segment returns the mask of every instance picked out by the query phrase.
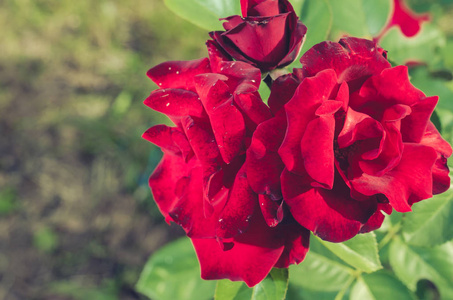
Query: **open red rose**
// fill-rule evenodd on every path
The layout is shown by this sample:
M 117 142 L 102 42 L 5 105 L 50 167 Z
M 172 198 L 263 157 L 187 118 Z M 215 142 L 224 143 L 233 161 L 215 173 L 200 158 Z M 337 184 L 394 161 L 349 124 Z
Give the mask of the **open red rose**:
M 151 93 L 144 103 L 151 108 L 165 114 L 175 123 L 175 127 L 157 125 L 147 130 L 143 137 L 162 148 L 164 157 L 150 178 L 149 183 L 158 206 L 168 222 L 172 221 L 182 226 L 192 241 L 200 261 L 202 278 L 207 279 L 220 279 L 243 280 L 250 286 L 257 284 L 275 267 L 285 267 L 303 260 L 308 249 L 309 231 L 302 227 L 289 216 L 277 226 L 269 227 L 259 208 L 259 198 L 249 185 L 244 163 L 246 150 L 250 143 L 251 137 L 258 124 L 272 117 L 270 110 L 262 101 L 257 91 L 261 80 L 261 74 L 259 70 L 244 62 L 225 61 L 217 48 L 209 47 L 211 59 L 162 63 L 148 71 L 148 76 L 162 88 Z
M 217 46 L 224 50 L 229 55 L 234 59 L 252 64 L 263 71 L 267 71 L 288 65 L 297 58 L 299 52 L 302 46 L 305 34 L 307 29 L 298 18 L 291 4 L 286 0 L 241 0 L 243 18 L 237 15 L 228 17 L 223 25 L 226 31 L 224 32 L 219 31 L 211 32 L 210 34 Z
M 412 204 L 448 189 L 450 183 L 446 161 L 452 151 L 448 143 L 443 140 L 429 119 L 438 97 L 427 97 L 409 82 L 407 67 L 401 66 L 392 68 L 386 59 L 386 53 L 371 41 L 355 38 L 343 38 L 339 43 L 327 42 L 320 43 L 305 53 L 301 60 L 303 68 L 278 79 L 273 84 L 269 104 L 275 116 L 257 127 L 247 154 L 246 166 L 248 179 L 253 190 L 269 199 L 265 206 L 273 208 L 268 213 L 268 220 L 278 222 L 278 210 L 273 203 L 287 206 L 293 218 L 300 224 L 324 240 L 335 242 L 345 241 L 358 234 L 379 228 L 384 218 L 382 212 L 391 213 L 393 209 L 400 212 L 410 211 Z

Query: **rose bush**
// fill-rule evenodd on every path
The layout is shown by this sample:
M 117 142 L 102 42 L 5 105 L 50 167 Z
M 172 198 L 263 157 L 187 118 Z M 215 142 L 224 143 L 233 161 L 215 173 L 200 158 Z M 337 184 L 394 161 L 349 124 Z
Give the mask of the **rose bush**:
M 237 15 L 223 19 L 226 21 L 223 25 L 226 31 L 223 32 L 219 31 L 211 32 L 210 34 L 215 44 L 235 60 L 243 61 L 249 63 L 263 71 L 267 71 L 288 65 L 296 59 L 301 49 L 307 28 L 299 21 L 297 16 L 288 0 L 241 0 L 242 13 L 243 18 Z
M 371 41 L 355 38 L 343 38 L 339 43 L 325 42 L 316 45 L 305 53 L 301 59 L 302 68 L 277 79 L 272 86 L 269 104 L 274 116 L 257 127 L 247 152 L 246 169 L 250 184 L 268 209 L 264 215 L 269 224 L 278 224 L 281 207 L 287 208 L 296 221 L 322 239 L 333 242 L 345 241 L 358 234 L 379 228 L 384 218 L 383 211 L 389 214 L 394 210 L 401 212 L 410 212 L 412 204 L 448 189 L 450 182 L 446 160 L 451 154 L 451 147 L 445 142 L 429 119 L 437 102 L 437 97 L 427 97 L 409 82 L 407 66 L 392 67 L 386 58 L 386 53 Z
M 158 207 L 168 222 L 172 221 L 182 226 L 192 241 L 200 262 L 202 277 L 206 279 L 220 279 L 243 280 L 250 286 L 257 284 L 275 267 L 285 267 L 303 260 L 308 249 L 309 232 L 288 215 L 281 223 L 269 227 L 259 208 L 259 197 L 250 187 L 245 170 L 245 154 L 254 131 L 259 124 L 272 117 L 271 111 L 262 101 L 257 91 L 261 80 L 261 71 L 244 62 L 225 61 L 220 50 L 209 44 L 210 59 L 202 59 L 191 61 L 177 61 L 163 63 L 149 70 L 147 75 L 161 88 L 153 92 L 144 103 L 155 110 L 165 114 L 175 123 L 175 127 L 157 125 L 147 130 L 142 137 L 161 147 L 164 154 L 162 160 L 150 178 L 149 183 Z M 287 213 L 281 209 L 281 219 Z

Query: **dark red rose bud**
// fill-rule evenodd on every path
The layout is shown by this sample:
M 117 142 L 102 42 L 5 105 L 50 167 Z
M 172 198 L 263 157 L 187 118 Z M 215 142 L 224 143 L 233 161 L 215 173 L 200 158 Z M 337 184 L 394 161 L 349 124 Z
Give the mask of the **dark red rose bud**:
M 249 63 L 263 71 L 268 71 L 277 68 L 286 66 L 296 59 L 302 46 L 307 29 L 298 18 L 291 5 L 287 0 L 243 0 L 241 2 L 243 18 L 239 16 L 233 16 L 223 19 L 226 21 L 223 25 L 226 31 L 222 32 L 221 31 L 211 32 L 210 35 L 214 42 L 234 59 Z

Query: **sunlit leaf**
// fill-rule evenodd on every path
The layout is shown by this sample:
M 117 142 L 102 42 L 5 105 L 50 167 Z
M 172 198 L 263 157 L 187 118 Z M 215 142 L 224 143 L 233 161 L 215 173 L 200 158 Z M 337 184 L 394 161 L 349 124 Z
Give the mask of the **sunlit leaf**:
M 410 300 L 415 300 L 415 295 L 402 283 L 389 272 L 382 270 L 377 272 L 369 274 L 364 274 L 358 278 L 351 291 L 350 300 L 370 300 L 387 299 Z
M 169 9 L 179 16 L 191 22 L 196 25 L 209 31 L 218 30 L 223 30 L 222 23 L 219 19 L 234 15 L 240 15 L 241 13 L 239 1 L 223 0 L 163 0 Z
M 342 243 L 332 243 L 320 240 L 322 244 L 344 261 L 357 269 L 369 273 L 378 270 L 382 268 L 379 258 L 375 233 L 368 233 L 366 234 L 360 234 L 349 240 Z
M 380 46 L 388 51 L 388 56 L 389 60 L 397 64 L 404 64 L 408 62 L 418 62 L 425 63 L 434 68 L 441 64 L 442 59 L 439 54 L 442 47 L 444 47 L 446 42 L 444 33 L 434 24 L 424 23 L 420 32 L 415 36 L 410 38 L 403 35 L 400 29 L 395 27 L 391 28 L 382 38 L 380 41 Z
M 215 293 L 215 300 L 284 300 L 288 286 L 288 269 L 280 269 L 274 268 L 266 278 L 252 288 L 248 288 L 246 284 L 242 282 L 234 282 L 227 280 L 220 280 L 218 281 Z
M 290 267 L 290 283 L 302 288 L 317 291 L 338 291 L 343 288 L 347 281 L 351 279 L 354 270 L 352 269 L 341 261 L 316 238 L 312 238 L 310 242 L 310 250 L 302 263 L 298 265 L 294 265 Z
M 399 279 L 412 291 L 416 291 L 416 287 L 418 280 L 427 279 L 431 281 L 436 285 L 444 299 L 453 299 L 453 241 L 433 248 L 425 248 L 410 246 L 404 243 L 401 239 L 397 238 L 392 241 L 390 248 L 390 263 L 392 268 Z
M 429 247 L 445 243 L 453 238 L 453 228 L 452 224 L 453 216 L 453 190 L 451 189 L 445 193 L 439 195 L 435 195 L 433 198 L 414 204 L 412 212 L 406 214 L 406 216 L 403 221 L 403 236 L 406 242 L 413 245 Z
M 333 23 L 330 36 L 330 39 L 337 41 L 341 37 L 345 35 L 359 37 L 371 37 L 370 31 L 369 32 L 363 5 L 362 0 L 345 0 L 341 1 L 335 0 L 329 0 L 332 9 L 333 15 Z
M 305 42 L 303 47 L 302 52 L 305 52 L 309 49 L 314 45 L 323 41 L 327 39 L 329 33 L 332 25 L 332 10 L 328 0 L 305 0 L 300 17 L 302 21 L 307 27 L 307 33 Z
M 388 21 L 390 16 L 390 12 L 393 0 L 376 0 L 372 1 L 366 0 L 362 0 L 362 3 L 365 15 L 366 25 L 367 23 L 369 33 L 373 36 L 377 36 L 381 31 Z
M 164 247 L 152 255 L 146 264 L 141 274 L 138 282 L 136 286 L 136 290 L 154 300 L 189 300 L 196 299 L 198 300 L 211 299 L 214 294 L 215 288 L 215 282 L 202 280 L 200 274 L 199 265 L 193 248 L 188 238 L 182 238 Z

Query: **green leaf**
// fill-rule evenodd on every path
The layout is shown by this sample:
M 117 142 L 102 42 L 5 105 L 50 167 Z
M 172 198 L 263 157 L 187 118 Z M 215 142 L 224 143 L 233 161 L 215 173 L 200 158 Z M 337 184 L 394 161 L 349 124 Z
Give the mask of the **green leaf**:
M 224 30 L 219 19 L 234 15 L 241 15 L 240 5 L 240 1 L 224 0 L 163 0 L 169 9 L 179 16 L 200 27 L 209 31 L 220 30 Z
M 360 37 L 366 37 L 370 38 L 372 36 L 368 30 L 368 26 L 365 13 L 364 14 L 363 0 L 345 0 L 341 1 L 335 0 L 329 0 L 332 9 L 333 15 L 333 23 L 330 36 L 330 39 L 336 41 L 341 37 L 345 35 Z
M 253 293 L 253 289 L 248 287 L 244 282 L 234 282 L 226 279 L 217 281 L 217 285 L 216 287 L 214 300 L 234 300 L 251 299 Z
M 307 300 L 315 299 L 318 300 L 334 300 L 338 292 L 336 291 L 315 291 L 304 288 L 300 288 L 299 286 L 293 285 L 290 282 L 287 294 L 286 300 L 302 300 L 300 299 Z M 293 276 L 292 274 L 291 277 Z
M 416 300 L 415 295 L 402 283 L 389 272 L 382 270 L 377 272 L 369 274 L 363 274 L 356 282 L 351 291 L 350 300 L 374 300 L 387 299 L 410 300 Z
M 418 280 L 427 279 L 431 281 L 438 287 L 443 299 L 453 299 L 453 241 L 433 248 L 423 248 L 407 245 L 398 238 L 395 238 L 390 245 L 390 264 L 396 275 L 410 290 L 415 291 Z
M 215 290 L 215 281 L 205 281 L 201 279 L 198 262 L 189 238 L 182 238 L 164 247 L 152 255 L 146 264 L 141 274 L 138 282 L 136 286 L 136 290 L 154 300 L 172 300 L 176 299 L 181 300 L 198 300 L 211 299 Z
M 412 245 L 429 247 L 445 243 L 453 238 L 453 226 L 452 222 L 453 218 L 453 190 L 451 189 L 444 193 L 439 195 L 435 195 L 433 198 L 414 204 L 412 212 L 407 213 L 403 221 L 403 236 L 406 242 Z
M 296 12 L 297 16 L 300 16 L 302 11 L 302 7 L 304 6 L 304 2 L 307 0 L 291 0 L 291 5 L 292 5 L 295 12 Z
M 449 88 L 447 84 L 451 82 L 443 79 L 439 78 L 432 77 L 427 68 L 422 66 L 420 67 L 410 69 L 411 83 L 416 87 L 423 91 L 427 96 L 439 96 L 439 101 L 436 107 L 447 109 L 453 112 L 453 90 Z
M 331 243 L 319 239 L 323 245 L 344 261 L 359 270 L 369 273 L 382 268 L 379 258 L 375 233 L 368 233 L 366 234 L 358 234 L 353 238 L 342 243 Z
M 424 23 L 421 30 L 416 36 L 409 38 L 403 35 L 399 28 L 394 27 L 385 34 L 380 41 L 381 47 L 388 51 L 388 59 L 397 64 L 404 64 L 411 61 L 423 62 L 432 68 L 437 68 L 441 64 L 442 58 L 439 54 L 441 49 L 445 46 L 446 41 L 445 36 L 440 29 L 433 24 Z
M 303 52 L 305 52 L 311 48 L 314 45 L 323 41 L 327 39 L 329 33 L 332 25 L 332 9 L 328 1 L 329 0 L 305 0 L 300 17 L 302 21 L 307 27 L 307 31 L 306 38 L 305 42 L 303 46 Z
M 252 288 L 248 288 L 246 284 L 242 282 L 234 282 L 227 280 L 220 280 L 218 281 L 215 293 L 215 300 L 284 300 L 288 286 L 288 269 L 280 269 L 274 268 L 264 280 Z
M 290 284 L 314 291 L 340 291 L 344 286 L 352 277 L 354 270 L 349 267 L 335 257 L 331 251 L 326 248 L 318 239 L 312 238 L 310 242 L 310 250 L 307 254 L 303 262 L 299 265 L 290 266 Z
M 386 24 L 390 16 L 391 4 L 391 0 L 376 0 L 372 1 L 366 0 L 362 0 L 363 9 L 364 9 L 366 23 L 368 27 L 369 33 L 373 36 L 377 36 L 381 31 Z

